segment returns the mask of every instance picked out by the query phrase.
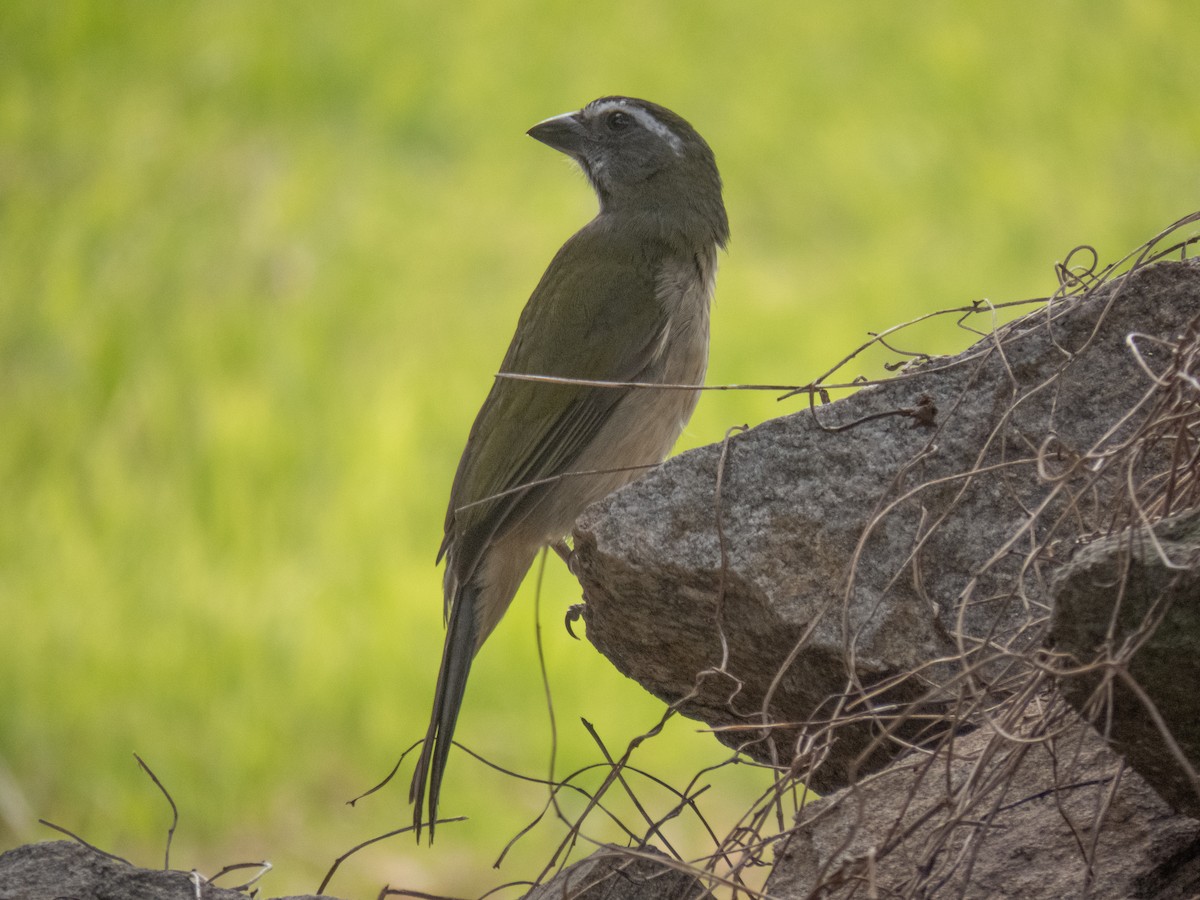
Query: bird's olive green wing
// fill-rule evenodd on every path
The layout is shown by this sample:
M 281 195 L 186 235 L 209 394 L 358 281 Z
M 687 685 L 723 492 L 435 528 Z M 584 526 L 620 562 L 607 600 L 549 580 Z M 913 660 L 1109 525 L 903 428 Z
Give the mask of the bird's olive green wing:
M 521 315 L 517 331 L 499 371 L 503 372 L 623 382 L 640 380 L 659 348 L 667 318 L 655 290 L 662 252 L 653 242 L 636 241 L 608 232 L 593 222 L 564 245 L 551 263 Z M 452 489 L 442 552 L 454 545 L 453 563 L 460 582 L 467 580 L 487 544 L 512 518 L 555 484 L 530 484 L 568 472 L 629 390 L 497 378 L 474 423 Z

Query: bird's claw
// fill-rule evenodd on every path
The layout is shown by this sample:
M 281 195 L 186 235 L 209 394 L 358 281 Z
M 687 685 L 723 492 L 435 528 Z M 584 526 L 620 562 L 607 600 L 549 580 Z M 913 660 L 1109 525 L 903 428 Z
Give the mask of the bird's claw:
M 565 617 L 565 627 L 569 635 L 577 641 L 579 638 L 573 630 L 572 625 L 583 618 L 585 604 L 581 602 L 568 607 Z

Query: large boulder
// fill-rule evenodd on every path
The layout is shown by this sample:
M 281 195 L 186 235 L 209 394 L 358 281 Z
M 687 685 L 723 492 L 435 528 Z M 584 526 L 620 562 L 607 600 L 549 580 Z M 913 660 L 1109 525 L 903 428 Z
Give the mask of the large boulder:
M 957 357 L 931 359 L 835 402 L 764 423 L 723 443 L 685 453 L 586 512 L 576 525 L 574 567 L 584 587 L 588 639 L 624 673 L 685 714 L 717 727 L 720 739 L 762 761 L 783 765 L 817 791 L 832 792 L 963 721 L 964 696 L 983 703 L 1029 673 L 1028 655 L 1044 640 L 1051 599 L 1047 584 L 1066 554 L 1054 551 L 1099 528 L 1123 487 L 1118 480 L 1096 481 L 1091 460 L 1128 434 L 1172 344 L 1200 310 L 1200 265 L 1193 261 L 1146 265 L 1095 290 L 1064 296 L 997 330 Z

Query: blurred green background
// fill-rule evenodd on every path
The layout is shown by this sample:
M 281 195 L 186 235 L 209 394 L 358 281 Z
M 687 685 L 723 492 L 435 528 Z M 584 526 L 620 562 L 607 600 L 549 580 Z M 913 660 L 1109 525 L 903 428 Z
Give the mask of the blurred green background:
M 713 145 L 724 174 L 734 237 L 717 285 L 710 383 L 806 383 L 875 329 L 982 297 L 1002 302 L 1052 292 L 1052 264 L 1083 241 L 1112 261 L 1200 204 L 1200 15 L 1189 4 L 1160 2 L 814 3 L 289 2 L 4 2 L 0 22 L 0 849 L 55 835 L 34 821 L 43 816 L 145 866 L 159 863 L 169 810 L 131 756 L 138 751 L 171 791 L 182 812 L 172 863 L 210 874 L 226 863 L 270 857 L 266 894 L 312 891 L 334 858 L 353 844 L 408 822 L 407 776 L 351 809 L 343 802 L 376 782 L 424 729 L 441 642 L 440 575 L 433 566 L 449 483 L 467 430 L 525 299 L 555 249 L 595 208 L 584 181 L 561 157 L 523 136 L 530 124 L 609 92 L 646 96 L 687 116 Z M 464 897 L 537 872 L 562 833 L 543 825 L 495 872 L 490 863 L 544 802 L 544 793 L 455 755 L 442 811 L 472 820 L 443 828 L 433 849 L 397 837 L 348 860 L 330 891 L 372 898 L 383 883 Z M 490 759 L 530 775 L 546 774 L 551 735 L 536 660 L 530 585 L 478 660 L 457 737 Z M 542 602 L 543 632 L 559 723 L 559 773 L 601 758 L 577 720 L 591 720 L 614 752 L 655 723 L 662 707 L 561 628 L 562 609 L 579 591 L 552 559 Z M 736 392 L 706 395 L 681 446 L 718 441 L 728 427 L 803 408 L 804 401 Z M 637 757 L 650 770 L 685 777 L 727 754 L 694 723 L 676 722 Z M 768 780 L 744 765 L 718 773 L 704 806 L 717 828 L 730 825 Z M 916 350 L 953 352 L 971 341 L 947 319 Z M 679 847 L 697 856 L 709 849 L 697 825 L 680 823 Z

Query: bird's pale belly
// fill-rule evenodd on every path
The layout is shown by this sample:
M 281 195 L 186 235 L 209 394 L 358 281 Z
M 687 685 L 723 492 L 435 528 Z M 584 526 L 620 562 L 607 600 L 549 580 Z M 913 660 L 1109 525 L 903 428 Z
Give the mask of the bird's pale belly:
M 568 533 L 579 514 L 584 508 L 643 475 L 666 458 L 692 415 L 701 392 L 677 389 L 648 387 L 633 390 L 615 409 L 599 435 L 594 439 L 572 467 L 572 474 L 546 493 L 542 501 L 517 528 L 525 540 L 535 541 L 539 546 L 556 540 Z M 694 323 L 696 334 L 679 335 L 662 361 L 661 372 L 653 380 L 663 384 L 702 384 L 706 370 L 708 342 L 707 321 Z

